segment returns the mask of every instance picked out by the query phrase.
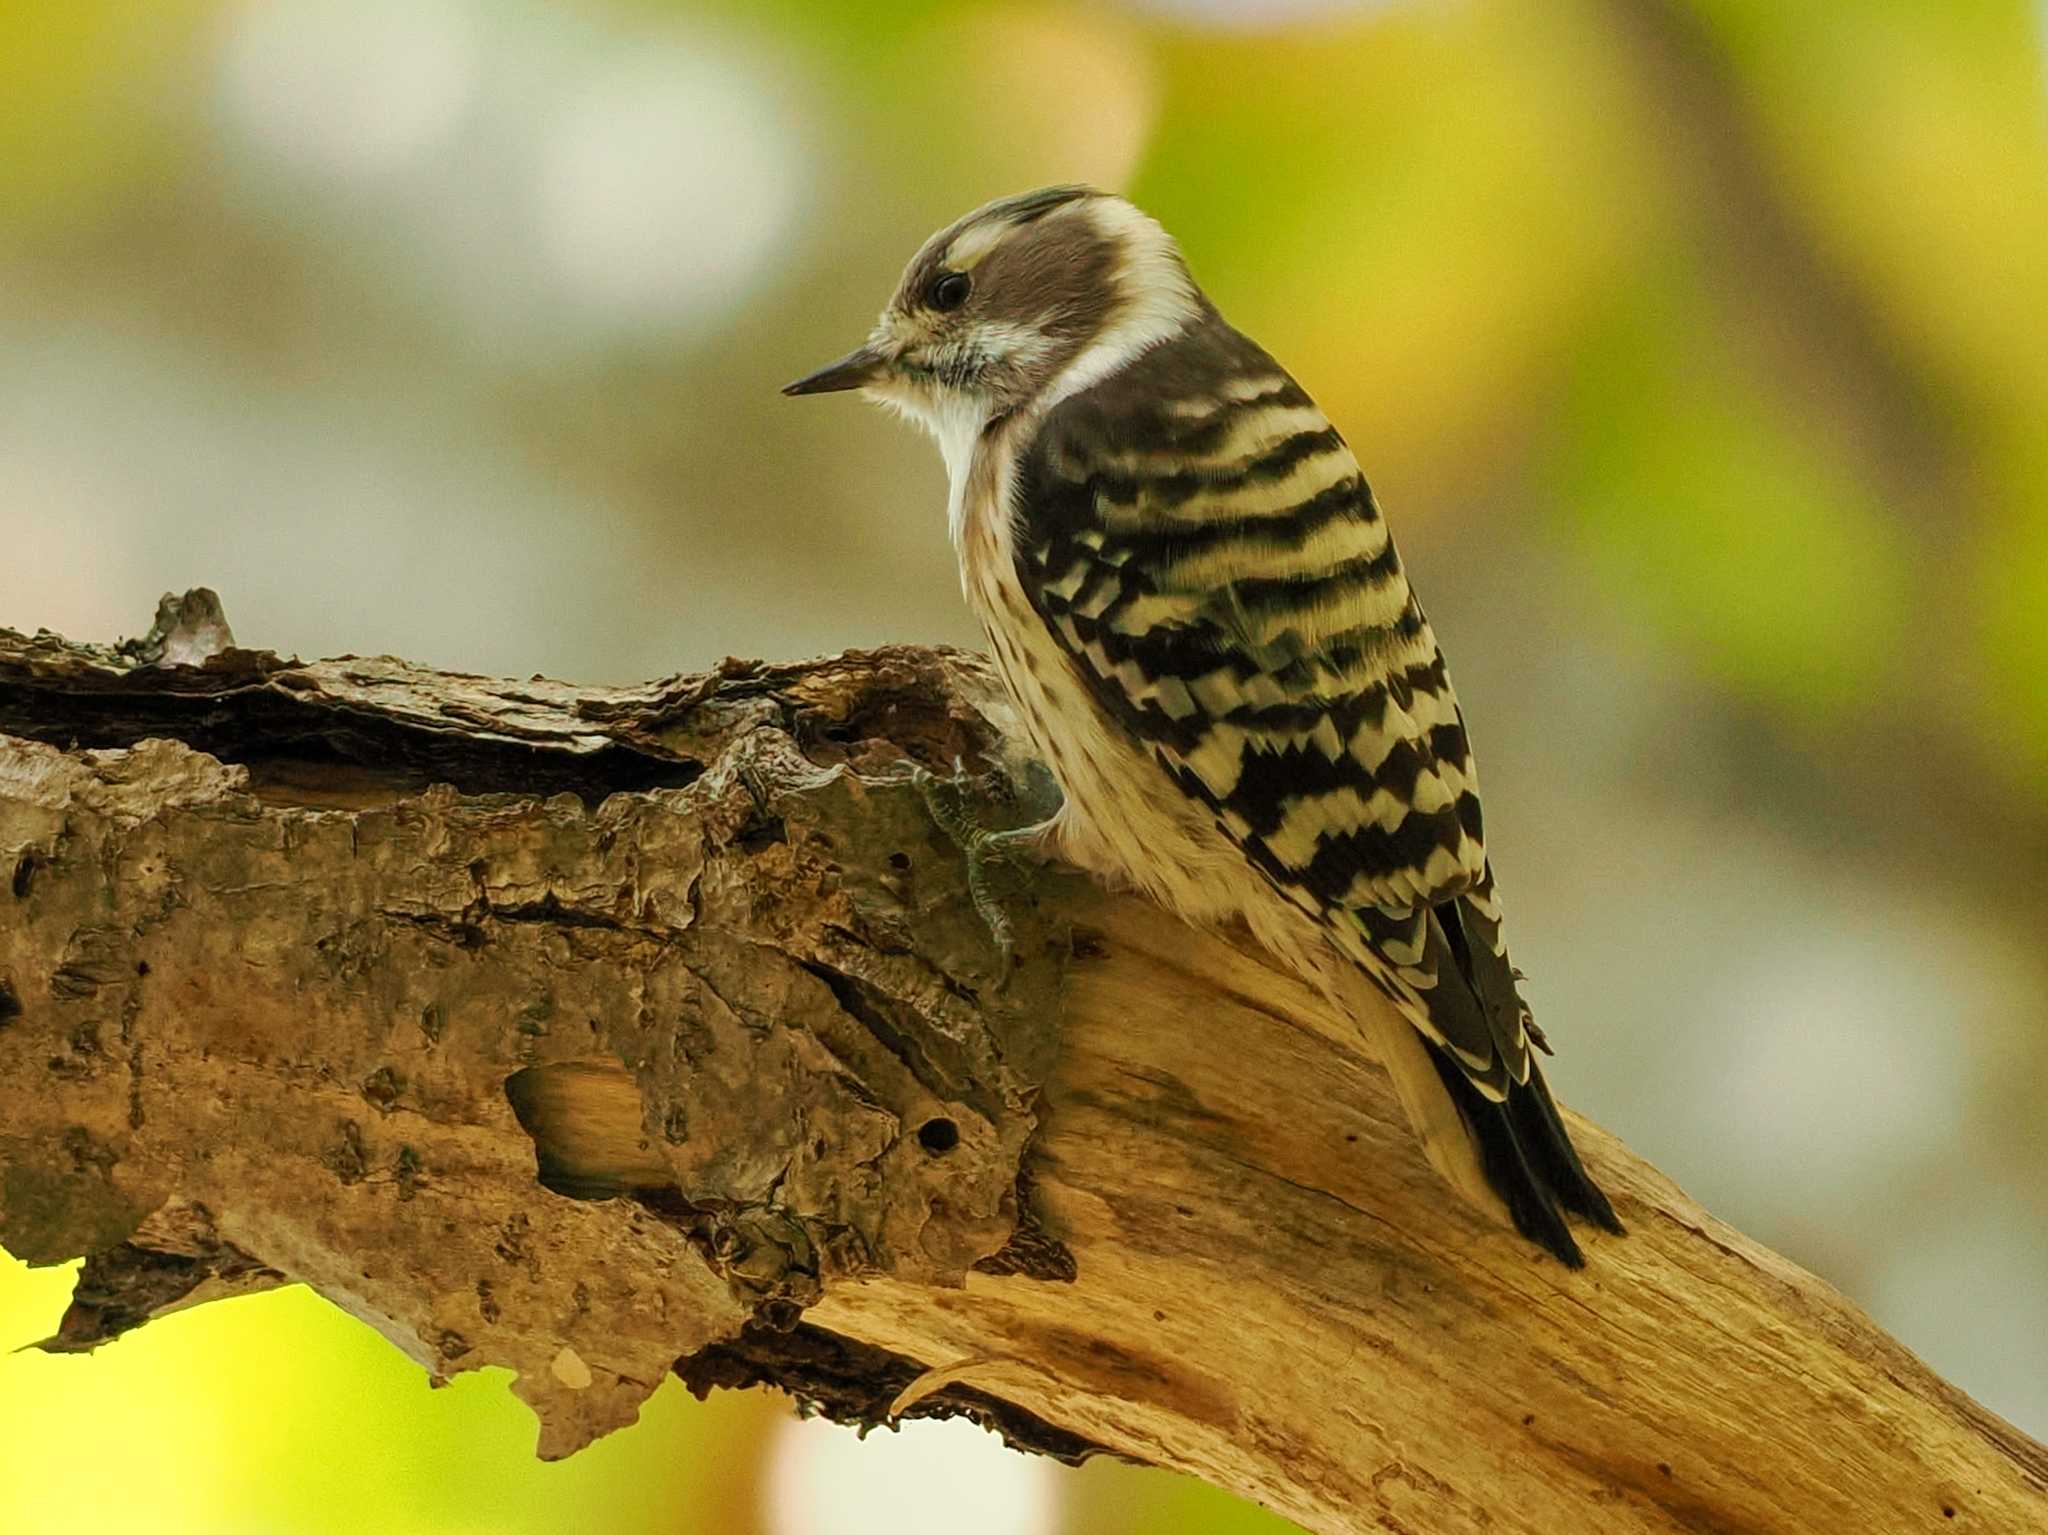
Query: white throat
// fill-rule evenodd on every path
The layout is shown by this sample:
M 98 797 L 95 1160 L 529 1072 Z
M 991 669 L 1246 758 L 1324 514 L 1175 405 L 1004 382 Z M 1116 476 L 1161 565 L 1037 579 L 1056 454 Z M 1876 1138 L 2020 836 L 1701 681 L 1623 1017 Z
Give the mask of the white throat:
M 976 449 L 996 411 L 993 403 L 977 395 L 950 391 L 933 397 L 876 396 L 926 430 L 935 439 L 947 472 L 949 487 L 948 526 L 956 550 L 962 545 L 969 482 L 973 474 Z

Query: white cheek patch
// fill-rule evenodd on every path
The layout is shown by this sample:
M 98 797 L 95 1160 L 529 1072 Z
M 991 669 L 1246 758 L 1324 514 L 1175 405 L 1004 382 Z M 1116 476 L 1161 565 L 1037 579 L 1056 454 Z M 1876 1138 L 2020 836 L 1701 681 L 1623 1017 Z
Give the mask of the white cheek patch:
M 1106 378 L 1146 351 L 1181 332 L 1201 314 L 1193 286 L 1170 238 L 1158 223 L 1125 201 L 1103 198 L 1085 205 L 1085 214 L 1121 257 L 1113 280 L 1122 301 L 1116 316 L 1060 373 L 1044 394 L 1048 408 Z
M 1042 329 L 1014 321 L 986 321 L 972 328 L 960 343 L 967 352 L 1007 364 L 1028 367 L 1050 356 L 1054 346 Z

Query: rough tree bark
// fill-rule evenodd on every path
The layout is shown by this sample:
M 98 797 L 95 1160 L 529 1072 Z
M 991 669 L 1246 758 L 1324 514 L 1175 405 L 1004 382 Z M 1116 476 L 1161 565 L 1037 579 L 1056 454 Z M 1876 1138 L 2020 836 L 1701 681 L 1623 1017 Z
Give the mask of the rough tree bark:
M 47 1348 L 88 1348 L 177 1305 L 302 1280 L 439 1373 L 508 1364 L 553 1456 L 624 1423 L 671 1369 L 694 1389 L 772 1383 L 848 1422 L 961 1413 L 1064 1461 L 1108 1452 L 1204 1476 L 1322 1532 L 2017 1531 L 2048 1528 L 2048 1452 L 1944 1383 L 1824 1284 L 1722 1225 L 1590 1124 L 1576 1129 L 1632 1234 L 1588 1234 L 1590 1267 L 1572 1274 L 1444 1196 L 1347 1025 L 1245 948 L 1057 872 L 1017 881 L 1015 969 L 1006 968 L 965 897 L 962 861 L 904 768 L 968 766 L 967 807 L 993 822 L 1026 818 L 1031 776 L 1004 753 L 990 679 L 972 656 L 906 648 L 598 690 L 433 673 L 387 658 L 301 663 L 234 647 L 202 599 L 123 652 L 0 632 L 0 1244 L 33 1263 L 87 1256 L 74 1303 Z

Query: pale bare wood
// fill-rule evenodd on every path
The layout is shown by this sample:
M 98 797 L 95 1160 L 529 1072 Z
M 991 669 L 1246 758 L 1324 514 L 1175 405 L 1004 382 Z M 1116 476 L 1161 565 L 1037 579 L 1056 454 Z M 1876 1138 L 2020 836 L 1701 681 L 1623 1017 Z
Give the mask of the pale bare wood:
M 695 1385 L 765 1378 L 852 1418 L 967 1411 L 1025 1445 L 1075 1459 L 1102 1449 L 1205 1476 L 1323 1532 L 2048 1530 L 2048 1452 L 1947 1386 L 1823 1283 L 1726 1228 L 1594 1126 L 1575 1128 L 1631 1234 L 1584 1233 L 1590 1266 L 1572 1274 L 1444 1196 L 1349 1024 L 1233 941 L 1056 874 L 1016 888 L 1021 963 L 1008 977 L 964 900 L 959 861 L 901 768 L 992 751 L 987 677 L 970 658 L 905 650 L 605 691 L 444 676 L 381 660 L 299 665 L 232 650 L 196 668 L 142 668 L 102 651 L 1 636 L 0 875 L 0 1242 L 41 1262 L 95 1251 L 59 1346 L 87 1346 L 178 1303 L 303 1278 L 439 1372 L 508 1363 L 558 1454 L 625 1420 L 672 1365 Z

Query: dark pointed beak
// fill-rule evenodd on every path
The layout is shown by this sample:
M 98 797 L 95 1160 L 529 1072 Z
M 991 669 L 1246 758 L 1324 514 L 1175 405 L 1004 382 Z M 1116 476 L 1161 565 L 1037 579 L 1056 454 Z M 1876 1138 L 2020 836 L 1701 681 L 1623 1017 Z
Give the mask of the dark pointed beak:
M 858 389 L 877 380 L 887 369 L 888 359 L 872 346 L 863 346 L 818 370 L 783 387 L 782 392 L 786 397 Z

